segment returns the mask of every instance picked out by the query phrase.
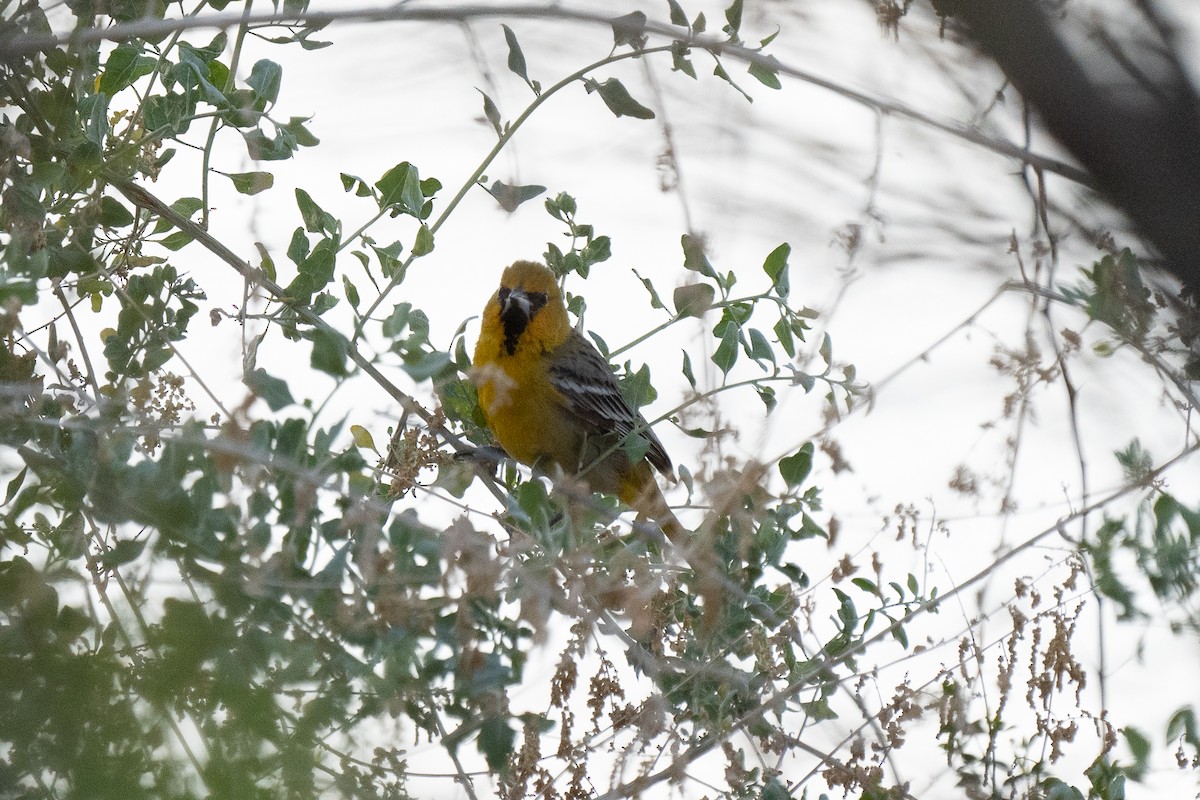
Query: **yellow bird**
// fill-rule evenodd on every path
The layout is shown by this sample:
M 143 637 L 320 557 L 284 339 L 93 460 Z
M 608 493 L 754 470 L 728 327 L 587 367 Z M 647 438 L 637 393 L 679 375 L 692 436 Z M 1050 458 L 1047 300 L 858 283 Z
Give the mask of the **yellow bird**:
M 642 415 L 623 397 L 611 366 L 588 340 L 572 326 L 555 276 L 545 265 L 519 260 L 504 270 L 499 288 L 486 303 L 473 362 L 480 405 L 488 425 L 501 447 L 513 458 L 530 466 L 556 464 L 567 474 L 578 476 L 594 491 L 616 494 L 621 500 L 657 522 L 676 544 L 684 531 L 658 487 L 652 468 L 672 475 L 672 461 Z M 646 455 L 633 461 L 621 443 L 632 437 L 641 438 Z

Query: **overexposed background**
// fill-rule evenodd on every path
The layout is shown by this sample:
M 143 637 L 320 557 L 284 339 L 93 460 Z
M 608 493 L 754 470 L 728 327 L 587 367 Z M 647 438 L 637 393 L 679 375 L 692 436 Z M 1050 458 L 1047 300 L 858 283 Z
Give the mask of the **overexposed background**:
M 1158 464 L 1185 448 L 1190 426 L 1136 356 L 1123 351 L 1104 359 L 1089 350 L 1104 334 L 1067 309 L 1055 309 L 1050 324 L 1016 291 L 991 300 L 1005 281 L 1021 278 L 1018 258 L 1032 271 L 1045 232 L 1037 224 L 1028 173 L 1014 160 L 900 115 L 879 113 L 838 91 L 784 75 L 780 92 L 761 85 L 732 59 L 725 65 L 754 102 L 711 74 L 710 58 L 696 52 L 697 81 L 672 71 L 665 55 L 621 62 L 596 75 L 618 77 L 658 119 L 616 118 L 579 84 L 546 102 L 487 172 L 488 180 L 540 185 L 575 196 L 581 220 L 613 240 L 613 257 L 567 288 L 587 296 L 586 326 L 617 348 L 661 322 L 633 270 L 653 281 L 664 300 L 690 277 L 682 265 L 681 234 L 702 235 L 716 269 L 735 272 L 752 291 L 767 285 L 761 262 L 779 243 L 789 242 L 793 302 L 819 311 L 808 358 L 828 331 L 837 361 L 856 365 L 859 379 L 875 387 L 870 405 L 829 426 L 822 391 L 779 386 L 779 406 L 768 416 L 750 388 L 721 396 L 722 455 L 773 462 L 828 429 L 852 469 L 835 473 L 830 458 L 819 454 L 812 481 L 825 489 L 825 513 L 839 522 L 834 543 L 805 542 L 802 552 L 820 602 L 828 602 L 829 570 L 841 558 L 878 550 L 889 571 L 926 575 L 946 592 L 1083 505 L 1120 488 L 1124 479 L 1112 453 L 1137 438 Z M 337 23 L 318 36 L 334 45 L 311 53 L 248 39 L 241 69 L 267 57 L 285 67 L 275 118 L 306 117 L 321 146 L 264 167 L 275 174 L 277 190 L 247 198 L 215 178 L 210 230 L 252 261 L 256 241 L 272 253 L 282 284 L 291 279 L 286 246 L 300 219 L 287 187 L 301 188 L 354 229 L 375 207 L 342 191 L 339 172 L 373 181 L 398 162 L 409 161 L 443 183 L 435 215 L 495 143 L 477 88 L 491 95 L 505 120 L 512 120 L 533 97 L 507 67 L 502 20 L 518 34 L 531 76 L 545 86 L 609 53 L 609 31 L 587 23 L 497 16 L 470 21 Z M 833 83 L 999 139 L 1023 143 L 1023 107 L 998 70 L 914 9 L 896 40 L 878 27 L 873 3 L 832 0 L 789 3 L 748 1 L 742 31 L 748 43 L 780 31 L 769 50 L 784 63 Z M 463 321 L 479 313 L 503 266 L 518 258 L 537 258 L 564 230 L 534 199 L 509 215 L 483 190 L 473 190 L 380 312 L 406 301 L 428 313 L 433 344 L 445 348 Z M 1080 645 L 1089 680 L 1080 705 L 1107 708 L 1115 725 L 1134 723 L 1157 741 L 1172 710 L 1196 700 L 1197 648 L 1154 623 L 1096 642 L 1100 608 L 1080 582 Z M 934 647 L 922 656 L 882 665 L 872 683 L 883 698 L 907 674 L 928 676 L 957 661 L 956 642 L 970 619 L 987 614 L 982 645 L 1005 634 L 1013 580 L 1061 568 L 1063 540 L 1051 537 L 994 573 L 959 614 L 948 608 L 919 624 Z M 1067 285 L 1102 252 L 1071 218 L 1137 248 L 1118 216 L 1064 178 L 1046 175 L 1058 259 L 1039 262 Z M 720 374 L 707 359 L 715 316 L 673 327 L 621 356 L 651 367 L 659 397 L 647 412 L 661 415 L 688 399 L 680 352 L 689 352 L 704 388 L 719 385 Z M 1001 401 L 1018 387 L 991 362 L 1036 345 L 1043 367 L 1054 361 L 1047 335 L 1065 328 L 1083 334 L 1084 351 L 1070 374 L 1079 395 L 1079 453 L 1062 380 L 1032 390 L 1028 415 L 1006 418 Z M 229 319 L 181 348 L 230 406 L 241 396 L 242 338 Z M 361 380 L 322 411 L 326 425 L 344 417 L 385 443 L 398 412 L 384 391 Z M 208 292 L 210 306 L 233 312 L 242 301 L 241 281 L 207 253 L 191 246 L 176 258 Z M 901 772 L 919 798 L 959 796 L 929 733 L 929 745 L 911 745 Z M 1130 797 L 1182 796 L 1196 791 L 1196 776 L 1160 759 Z M 195 182 L 200 158 L 182 150 L 154 191 L 170 202 Z M 427 744 L 409 755 L 432 775 L 420 787 L 425 796 L 464 796 L 448 775 L 437 778 L 441 747 Z M 664 423 L 656 428 L 676 462 L 702 472 L 702 444 Z M 223 131 L 213 165 L 229 173 L 255 170 L 235 132 Z M 1167 486 L 1184 504 L 1200 503 L 1197 464 L 1186 461 L 1167 475 Z M 285 375 L 298 349 L 270 335 L 258 351 L 258 364 Z M 920 549 L 893 540 L 895 509 L 912 506 L 919 514 Z M 667 5 L 576 3 L 569 6 L 612 17 L 638 9 L 665 22 Z M 413 242 L 411 219 L 381 220 L 370 231 L 378 243 Z M 530 677 L 552 674 L 562 639 L 555 637 L 531 658 Z M 1063 774 L 1075 775 L 1095 757 L 1097 747 L 1082 743 L 1065 758 Z M 452 518 L 458 510 L 424 494 L 414 499 L 425 516 Z M 721 3 L 686 3 L 689 17 L 703 10 L 712 31 L 724 21 Z M 980 492 L 965 495 L 948 485 L 960 467 L 977 476 Z M 1029 147 L 1038 154 L 1066 158 L 1034 125 Z M 545 707 L 545 691 L 534 678 L 516 702 Z M 333 382 L 314 374 L 312 387 L 291 386 L 319 402 Z M 396 367 L 387 375 L 422 399 L 431 396 Z M 496 508 L 489 495 L 471 495 L 480 523 Z M 1104 15 L 1106 3 L 1075 3 L 1065 13 Z M 1143 494 L 1136 491 L 1109 512 L 1128 515 Z M 721 766 L 715 759 L 694 772 L 719 783 Z M 809 769 L 784 761 L 783 778 L 796 781 Z M 660 158 L 670 146 L 679 172 L 664 171 Z M 682 783 L 681 796 L 703 796 L 705 785 Z M 1080 461 L 1086 462 L 1089 496 L 1083 497 Z M 343 308 L 326 319 L 351 327 Z M 312 7 L 335 12 L 345 6 L 329 0 Z M 354 259 L 342 258 L 338 268 L 354 276 Z M 852 253 L 844 245 L 851 234 L 862 237 Z M 468 351 L 479 328 L 467 323 Z M 828 751 L 840 741 L 810 743 Z

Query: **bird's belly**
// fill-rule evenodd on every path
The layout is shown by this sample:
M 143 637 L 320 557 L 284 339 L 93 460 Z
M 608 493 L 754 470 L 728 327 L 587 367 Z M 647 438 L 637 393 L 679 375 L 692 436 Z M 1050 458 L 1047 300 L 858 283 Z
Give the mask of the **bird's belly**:
M 479 385 L 480 404 L 489 427 L 500 445 L 510 456 L 523 463 L 531 465 L 541 459 L 549 459 L 568 469 L 572 468 L 572 451 L 577 455 L 578 447 L 571 429 L 564 418 L 565 412 L 552 387 L 537 381 L 523 380 L 502 368 L 492 367 L 481 378 Z

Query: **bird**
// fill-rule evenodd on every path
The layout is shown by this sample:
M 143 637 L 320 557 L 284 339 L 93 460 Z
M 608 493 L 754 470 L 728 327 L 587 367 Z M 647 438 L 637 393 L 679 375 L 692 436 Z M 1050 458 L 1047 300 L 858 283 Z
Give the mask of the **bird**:
M 656 522 L 671 541 L 678 544 L 686 531 L 667 504 L 654 475 L 655 470 L 673 478 L 672 460 L 646 420 L 624 397 L 610 364 L 570 321 L 557 278 L 546 265 L 520 259 L 503 270 L 498 290 L 492 293 L 485 306 L 474 354 L 472 374 L 484 419 L 501 448 L 520 463 L 544 469 L 554 464 L 566 474 L 580 478 L 591 491 L 611 494 Z

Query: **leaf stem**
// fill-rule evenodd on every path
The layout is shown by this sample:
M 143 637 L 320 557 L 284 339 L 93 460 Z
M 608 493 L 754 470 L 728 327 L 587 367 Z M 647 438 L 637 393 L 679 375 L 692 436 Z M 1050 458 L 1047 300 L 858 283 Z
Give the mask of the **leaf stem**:
M 611 55 L 582 68 L 562 79 L 536 97 L 517 118 L 507 125 L 496 143 L 429 227 L 431 233 L 436 233 L 460 204 L 469 190 L 478 183 L 490 165 L 508 144 L 519 129 L 544 102 L 559 91 L 596 70 L 616 62 L 658 52 L 671 52 L 670 45 L 624 53 L 615 56 Z M 350 341 L 355 341 L 361 337 L 365 323 L 382 303 L 388 294 L 395 289 L 403 279 L 409 267 L 416 257 L 410 253 L 402 266 L 363 314 Z

